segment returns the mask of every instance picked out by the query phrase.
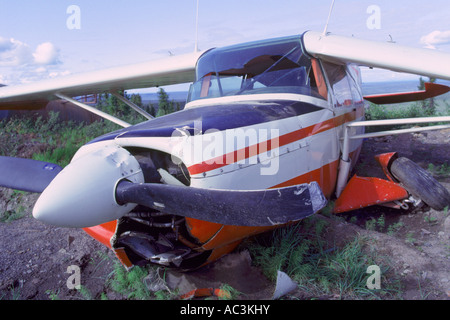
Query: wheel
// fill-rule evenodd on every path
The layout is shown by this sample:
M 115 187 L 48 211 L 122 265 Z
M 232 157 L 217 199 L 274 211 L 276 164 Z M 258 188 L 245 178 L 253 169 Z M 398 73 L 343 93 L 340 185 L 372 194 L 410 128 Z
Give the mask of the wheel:
M 446 188 L 435 179 L 432 176 L 432 175 L 408 158 L 400 157 L 391 164 L 390 170 L 392 174 L 402 185 L 407 191 L 415 197 L 420 199 L 432 208 L 439 211 L 450 205 L 450 194 Z

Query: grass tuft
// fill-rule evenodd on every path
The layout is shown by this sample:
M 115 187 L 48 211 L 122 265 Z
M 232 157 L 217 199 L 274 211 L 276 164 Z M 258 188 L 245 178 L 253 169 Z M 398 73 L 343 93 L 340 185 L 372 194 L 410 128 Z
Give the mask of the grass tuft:
M 387 294 L 394 295 L 397 289 L 394 284 L 386 282 L 383 290 L 368 290 L 367 285 L 367 280 L 370 275 L 367 271 L 369 266 L 380 264 L 377 255 L 366 248 L 367 240 L 358 236 L 343 247 L 338 247 L 325 239 L 327 223 L 324 219 L 310 218 L 304 220 L 300 223 L 276 230 L 268 236 L 257 237 L 248 246 L 254 262 L 270 280 L 275 281 L 277 274 L 277 270 L 281 270 L 290 276 L 298 285 L 299 291 L 310 297 L 332 296 L 342 298 L 357 299 L 362 298 L 377 299 Z M 390 269 L 386 266 L 380 266 L 383 275 Z

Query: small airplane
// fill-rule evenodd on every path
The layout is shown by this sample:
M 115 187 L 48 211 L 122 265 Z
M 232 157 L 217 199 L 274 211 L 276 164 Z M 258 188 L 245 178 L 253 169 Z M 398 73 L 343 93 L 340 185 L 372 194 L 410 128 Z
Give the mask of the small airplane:
M 373 121 L 365 121 L 365 100 L 388 103 L 429 98 L 450 91 L 448 87 L 430 82 L 423 91 L 363 97 L 361 86 L 360 65 L 450 80 L 450 54 L 428 49 L 409 48 L 393 43 L 382 43 L 318 32 L 308 31 L 303 34 L 234 45 L 137 64 L 29 84 L 0 87 L 0 108 L 5 110 L 18 109 L 40 109 L 52 99 L 64 99 L 120 125 L 123 129 L 101 136 L 81 147 L 66 168 L 51 163 L 0 156 L 2 186 L 41 194 L 33 210 L 33 216 L 40 221 L 57 226 L 83 229 L 91 236 L 111 249 L 127 269 L 146 262 L 187 270 L 194 269 L 214 261 L 233 250 L 244 238 L 301 220 L 322 210 L 330 199 L 336 199 L 333 212 L 340 213 L 372 205 L 384 205 L 399 208 L 424 203 L 439 210 L 450 204 L 450 193 L 430 175 L 411 161 L 392 152 L 376 156 L 388 179 L 350 175 L 357 161 L 365 138 L 409 132 L 450 128 L 449 124 L 370 133 L 365 133 L 365 126 L 450 122 L 450 117 L 442 117 Z M 164 86 L 179 83 L 192 83 L 185 109 L 156 119 L 116 93 L 120 90 Z M 132 125 L 78 101 L 72 97 L 110 91 L 138 112 L 147 117 L 148 121 Z

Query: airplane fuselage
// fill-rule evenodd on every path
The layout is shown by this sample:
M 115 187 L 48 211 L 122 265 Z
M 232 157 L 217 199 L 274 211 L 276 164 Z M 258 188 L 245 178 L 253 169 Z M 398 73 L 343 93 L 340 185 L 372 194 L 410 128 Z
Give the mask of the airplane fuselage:
M 146 183 L 160 183 L 164 178 L 160 169 L 169 174 L 170 181 L 163 182 L 202 188 L 232 190 L 252 190 L 278 188 L 316 181 L 327 198 L 331 198 L 335 190 L 345 122 L 364 119 L 364 105 L 358 68 L 353 65 L 334 65 L 311 58 L 302 50 L 302 38 L 296 36 L 208 51 L 200 58 L 197 67 L 197 80 L 191 87 L 190 98 L 184 110 L 117 131 L 98 138 L 85 146 L 75 155 L 74 160 L 103 146 L 116 145 L 126 149 L 139 161 Z M 209 262 L 230 251 L 244 238 L 274 228 L 225 225 L 186 217 L 181 220 L 168 214 L 163 234 L 176 232 L 179 241 Z M 121 244 L 120 231 L 126 224 L 134 230 L 137 217 L 132 222 L 121 220 L 85 230 L 98 239 L 99 230 L 109 230 L 102 242 L 116 249 L 126 248 L 127 256 L 130 250 L 129 238 Z M 353 165 L 357 158 L 363 141 L 357 140 L 350 145 Z M 155 239 L 159 231 L 150 231 Z M 146 221 L 157 219 L 154 214 Z

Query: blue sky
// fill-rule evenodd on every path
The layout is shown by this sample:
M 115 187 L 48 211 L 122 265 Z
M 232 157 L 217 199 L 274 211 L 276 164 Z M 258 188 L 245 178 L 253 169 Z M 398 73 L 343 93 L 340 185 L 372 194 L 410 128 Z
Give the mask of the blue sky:
M 196 0 L 130 0 L 126 1 L 86 0 L 0 0 L 0 82 L 10 85 L 36 81 L 43 79 L 138 62 L 163 57 L 172 54 L 183 54 L 194 50 L 195 32 Z M 332 0 L 303 1 L 299 0 L 199 0 L 199 48 L 203 49 L 254 40 L 302 33 L 307 30 L 323 31 Z M 379 1 L 373 0 L 336 0 L 328 28 L 331 33 L 381 41 L 393 40 L 398 43 L 415 47 L 432 47 L 436 50 L 450 52 L 450 0 L 438 0 Z M 362 79 L 367 82 L 395 79 L 406 79 L 406 75 L 364 70 Z M 70 29 L 67 24 L 68 20 L 80 22 L 79 28 Z M 367 10 L 374 7 L 379 9 L 379 19 L 373 24 L 374 11 Z M 81 10 L 76 17 L 73 11 L 66 12 L 71 5 L 75 5 Z M 372 20 L 371 28 L 366 24 Z

